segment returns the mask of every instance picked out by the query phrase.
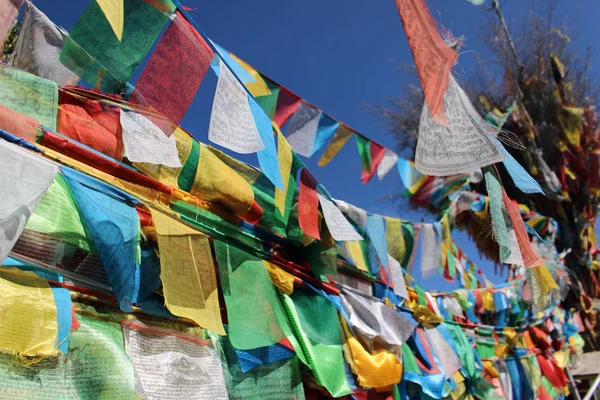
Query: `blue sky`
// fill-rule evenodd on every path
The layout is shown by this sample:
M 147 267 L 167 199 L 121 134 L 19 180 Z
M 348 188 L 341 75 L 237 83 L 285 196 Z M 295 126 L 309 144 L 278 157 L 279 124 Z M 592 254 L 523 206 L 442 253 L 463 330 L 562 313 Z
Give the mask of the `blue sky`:
M 395 65 L 413 63 L 394 0 L 307 0 L 299 1 L 265 0 L 182 0 L 183 5 L 198 9 L 189 13 L 210 38 L 249 63 L 262 72 L 317 106 L 327 113 L 386 146 L 394 148 L 394 141 L 375 116 L 363 109 L 366 104 L 382 103 L 387 98 L 396 96 L 406 81 Z M 360 183 L 360 163 L 355 144 L 350 140 L 335 159 L 324 169 L 316 165 L 318 155 L 306 163 L 334 197 L 348 201 L 371 212 L 420 221 L 423 213 L 406 210 L 383 199 L 402 188 L 398 174 L 393 170 L 382 182 L 375 178 L 365 186 Z M 466 36 L 466 45 L 459 60 L 460 66 L 453 70 L 464 81 L 475 66 L 475 53 L 483 53 L 479 30 L 492 0 L 487 0 L 483 6 L 474 6 L 465 0 L 427 0 L 428 4 L 435 18 L 455 34 Z M 569 19 L 575 28 L 574 45 L 581 49 L 599 37 L 600 29 L 596 20 L 600 12 L 600 3 L 596 0 L 581 0 L 577 2 L 558 0 L 557 20 Z M 207 143 L 207 130 L 216 79 L 209 71 L 182 125 L 200 141 Z M 70 30 L 90 1 L 36 0 L 35 4 L 57 24 Z M 519 27 L 523 18 L 535 4 L 539 5 L 548 1 L 500 0 L 509 27 Z M 455 240 L 492 281 L 499 282 L 502 278 L 494 276 L 492 264 L 479 258 L 475 247 L 463 233 L 454 232 Z M 436 278 L 420 282 L 426 289 L 451 290 L 457 286 Z M 595 56 L 593 73 L 597 75 L 600 67 L 600 56 Z M 235 156 L 257 166 L 255 157 Z M 415 263 L 418 277 L 419 257 Z

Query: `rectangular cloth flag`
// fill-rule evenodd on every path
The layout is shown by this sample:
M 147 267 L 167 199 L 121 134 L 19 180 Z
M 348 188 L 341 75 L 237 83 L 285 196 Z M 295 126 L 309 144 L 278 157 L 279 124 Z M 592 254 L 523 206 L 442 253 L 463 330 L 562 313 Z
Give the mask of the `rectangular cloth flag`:
M 504 204 L 508 211 L 516 236 L 518 245 L 525 267 L 527 268 L 544 265 L 540 257 L 535 252 L 531 245 L 523 220 L 517 207 L 508 196 L 503 189 L 502 194 Z
M 506 262 L 509 258 L 511 254 L 509 238 L 502 207 L 502 189 L 498 181 L 490 172 L 486 172 L 485 175 L 486 188 L 489 196 L 490 212 L 494 237 L 499 246 L 499 258 L 502 263 Z
M 225 333 L 221 318 L 217 281 L 214 264 L 208 237 L 160 211 L 151 210 L 153 223 L 156 231 L 160 256 L 161 272 L 160 276 L 163 286 L 166 307 L 175 315 L 191 319 L 201 326 L 221 335 Z
M 294 115 L 301 105 L 301 99 L 296 95 L 284 87 L 282 86 L 279 93 L 276 109 L 274 117 L 274 121 L 279 127 L 283 127 L 292 115 Z
M 179 125 L 192 102 L 199 87 L 211 63 L 214 53 L 210 47 L 201 36 L 178 10 L 173 19 L 161 38 L 135 86 L 135 95 L 130 100 L 135 103 L 140 102 L 157 110 L 175 124 Z
M 0 262 L 6 258 L 16 243 L 32 213 L 58 172 L 58 167 L 40 156 L 0 139 L 0 190 L 3 194 L 0 200 Z
M 18 15 L 19 9 L 23 1 L 24 0 L 0 0 L 0 54 L 4 54 L 4 44 L 6 39 L 9 34 Z
M 278 296 L 265 265 L 260 259 L 239 249 L 219 241 L 214 241 L 215 254 L 219 267 L 221 285 L 226 304 L 229 328 L 228 335 L 235 348 L 244 350 L 273 345 L 291 333 L 286 318 Z
M 123 334 L 125 341 L 125 348 L 133 362 L 136 385 L 136 395 L 144 399 L 154 398 L 159 392 L 162 400 L 178 400 L 182 398 L 192 400 L 227 400 L 228 398 L 220 359 L 210 340 L 181 334 L 177 332 L 147 327 L 137 322 L 132 322 L 123 323 Z
M 42 125 L 56 131 L 57 108 L 58 98 L 58 88 L 56 83 L 9 67 L 0 65 L 0 104 L 17 112 L 35 119 Z
M 178 157 L 178 152 L 176 142 L 176 138 L 174 135 L 168 136 L 157 126 L 151 120 L 139 113 L 121 110 L 120 117 L 125 155 L 132 162 L 141 162 L 146 163 L 159 164 L 174 168 L 181 168 L 182 164 Z
M 253 117 L 246 91 L 225 63 L 220 62 L 218 80 L 211 113 L 208 136 L 210 141 L 241 154 L 255 153 L 265 148 Z M 215 62 L 219 62 L 219 58 L 215 58 Z
M 128 0 L 120 3 L 124 3 L 122 39 L 118 38 L 113 28 L 114 14 L 105 14 L 101 5 L 96 1 L 92 1 L 79 20 L 71 30 L 60 55 L 60 62 L 90 84 L 108 93 L 114 93 L 122 90 L 135 69 L 146 55 L 156 40 L 175 8 L 171 0 Z
M 94 243 L 95 248 L 107 274 L 110 283 L 122 310 L 126 312 L 131 312 L 133 304 L 137 302 L 140 284 L 140 219 L 132 203 L 139 202 L 126 193 L 114 187 L 110 187 L 101 181 L 67 167 L 62 167 L 62 173 L 75 199 L 86 227 Z
M 20 356 L 34 356 L 49 357 L 58 355 L 58 329 L 57 310 L 52 290 L 47 281 L 36 276 L 32 271 L 21 271 L 15 268 L 0 268 L 0 290 L 2 294 L 2 319 L 0 325 L 0 352 Z
M 334 397 L 341 397 L 351 393 L 345 372 L 345 365 L 342 347 L 337 309 L 329 300 L 312 290 L 297 288 L 291 296 L 283 295 L 283 302 L 293 333 L 288 338 L 296 351 L 299 359 L 311 369 L 317 383 L 325 388 Z
M 109 398 L 115 400 L 129 400 L 134 398 L 134 372 L 132 362 L 123 348 L 123 337 L 120 324 L 105 322 L 99 319 L 77 315 L 79 327 L 70 334 L 69 356 L 56 358 L 54 362 L 43 362 L 36 364 L 34 373 L 31 365 L 24 365 L 20 360 L 8 355 L 0 355 L 0 398 L 73 399 L 92 400 L 102 398 Z M 31 373 L 36 374 L 33 380 Z M 26 312 L 30 313 L 35 307 Z
M 300 174 L 298 209 L 298 220 L 300 227 L 305 234 L 317 239 L 320 239 L 319 230 L 319 215 L 318 208 L 319 202 L 316 190 L 316 184 L 310 175 L 307 169 L 303 168 Z
M 73 85 L 79 80 L 77 76 L 59 62 L 59 56 L 65 40 L 68 35 L 63 29 L 57 26 L 43 13 L 28 1 L 25 10 L 18 38 L 15 44 L 12 55 L 9 60 L 11 65 L 43 78 L 56 82 L 60 86 Z
M 439 122 L 445 122 L 443 97 L 447 87 L 451 69 L 458 57 L 454 49 L 450 48 L 438 32 L 436 23 L 426 6 L 425 0 L 395 0 L 413 56 L 430 114 Z

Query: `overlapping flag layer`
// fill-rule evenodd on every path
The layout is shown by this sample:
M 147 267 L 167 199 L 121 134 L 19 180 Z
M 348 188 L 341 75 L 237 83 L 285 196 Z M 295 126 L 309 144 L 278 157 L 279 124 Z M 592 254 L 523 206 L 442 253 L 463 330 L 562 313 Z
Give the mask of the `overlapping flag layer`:
M 442 41 L 422 0 L 398 0 L 399 9 L 419 69 L 425 95 L 416 160 L 409 161 L 349 128 L 206 38 L 184 8 L 170 0 L 93 0 L 68 35 L 27 0 L 15 42 L 0 67 L 0 182 L 4 195 L 0 201 L 0 353 L 0 398 L 228 399 L 380 398 L 470 398 L 559 399 L 570 393 L 564 368 L 583 347 L 582 333 L 596 324 L 590 298 L 579 290 L 578 282 L 568 274 L 554 245 L 555 222 L 510 200 L 490 163 L 502 162 L 523 192 L 542 192 L 536 181 L 510 156 L 449 73 L 457 54 Z M 326 165 L 353 135 L 356 141 L 365 184 L 376 174 L 381 179 L 396 166 L 410 199 L 439 212 L 435 222 L 419 223 L 373 214 L 331 196 L 301 160 L 325 149 L 319 164 Z M 209 68 L 218 75 L 208 135 L 210 141 L 236 153 L 257 153 L 260 171 L 198 140 L 179 125 Z M 494 232 L 484 245 L 489 256 L 511 270 L 507 283 L 494 286 L 451 238 L 455 227 Z M 439 274 L 460 287 L 452 293 L 425 292 L 411 275 L 419 245 L 423 278 Z M 22 2 L 0 0 L 0 40 L 7 35 Z M 135 86 L 129 82 L 132 72 L 155 46 Z M 583 232 L 590 245 L 589 257 L 596 257 L 597 245 L 592 226 Z M 470 186 L 484 179 L 488 196 L 475 193 Z M 427 53 L 439 73 L 421 71 Z M 565 127 L 577 112 L 565 110 Z M 84 79 L 94 90 L 72 84 Z

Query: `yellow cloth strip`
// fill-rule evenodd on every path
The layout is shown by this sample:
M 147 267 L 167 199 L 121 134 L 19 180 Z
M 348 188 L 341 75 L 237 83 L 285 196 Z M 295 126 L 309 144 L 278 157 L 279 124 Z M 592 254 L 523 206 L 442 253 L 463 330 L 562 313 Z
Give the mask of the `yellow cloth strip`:
M 354 133 L 351 129 L 341 123 L 339 127 L 336 131 L 324 154 L 318 162 L 318 165 L 322 167 L 328 164 L 337 154 L 350 138 Z
M 216 275 L 212 254 L 208 237 L 159 211 L 151 210 L 153 222 L 156 229 L 160 257 L 161 271 L 161 278 L 166 307 L 175 315 L 191 319 L 201 326 L 221 335 L 226 335 L 221 318 Z
M 362 250 L 361 246 L 359 241 L 346 241 L 345 243 L 350 254 L 357 268 L 362 271 L 368 272 L 368 270 Z
M 294 276 L 291 274 L 285 271 L 276 265 L 266 261 L 263 261 L 271 277 L 272 283 L 283 292 L 290 296 L 293 292 L 294 288 Z
M 388 253 L 398 262 L 402 262 L 406 251 L 405 241 L 402 232 L 402 220 L 396 218 L 384 217 L 386 224 L 386 241 Z
M 47 281 L 38 277 L 32 272 L 21 271 L 16 269 L 0 268 L 0 352 L 8 353 L 26 356 L 39 356 L 46 357 L 58 355 L 57 343 L 58 337 L 57 311 L 52 290 Z
M 282 134 L 278 126 L 273 122 L 273 127 L 277 133 L 278 149 L 278 158 L 284 189 L 283 191 L 276 186 L 275 189 L 274 201 L 277 208 L 283 217 L 285 214 L 285 210 L 287 193 L 290 188 L 288 187 L 293 159 L 292 148 L 291 146 Z
M 240 66 L 254 78 L 255 82 L 243 82 L 246 87 L 251 94 L 255 97 L 266 96 L 272 93 L 268 86 L 258 71 L 257 71 L 248 64 L 233 54 L 229 53 L 232 58 L 240 64 Z

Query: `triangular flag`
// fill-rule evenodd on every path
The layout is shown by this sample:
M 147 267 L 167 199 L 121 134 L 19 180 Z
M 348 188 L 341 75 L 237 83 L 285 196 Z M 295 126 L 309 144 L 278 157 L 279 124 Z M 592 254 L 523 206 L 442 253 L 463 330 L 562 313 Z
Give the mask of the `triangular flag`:
M 326 150 L 318 162 L 318 166 L 322 167 L 326 165 L 333 159 L 354 133 L 354 131 L 349 128 L 341 123 L 339 127 L 335 132 L 332 140 L 329 144 Z
M 292 146 L 293 150 L 298 154 L 307 157 L 311 157 L 313 154 L 314 145 L 320 120 L 321 120 L 322 112 L 306 103 L 302 102 L 299 109 L 293 115 L 286 133 L 286 137 L 288 141 Z
M 325 221 L 333 238 L 337 241 L 347 241 L 364 240 L 361 236 L 348 221 L 334 203 L 325 197 L 317 193 Z
M 301 103 L 301 99 L 296 95 L 281 85 L 277 103 L 274 119 L 275 123 L 280 127 L 283 127 L 288 120 L 299 108 Z
M 385 154 L 385 148 L 376 143 L 369 140 L 359 135 L 355 136 L 362 166 L 361 181 L 364 184 L 370 181 L 376 172 L 379 165 L 383 159 Z
M 103 12 L 118 40 L 121 41 L 123 33 L 124 25 L 124 0 L 96 0 L 99 6 Z
M 380 180 L 384 178 L 391 169 L 397 164 L 398 158 L 397 154 L 386 148 L 384 154 L 384 156 L 381 162 L 377 168 L 377 175 Z
M 519 247 L 525 267 L 528 268 L 544 265 L 543 261 L 535 252 L 531 245 L 523 220 L 517 207 L 508 196 L 504 190 L 502 193 L 504 204 L 508 211 L 516 236 Z

